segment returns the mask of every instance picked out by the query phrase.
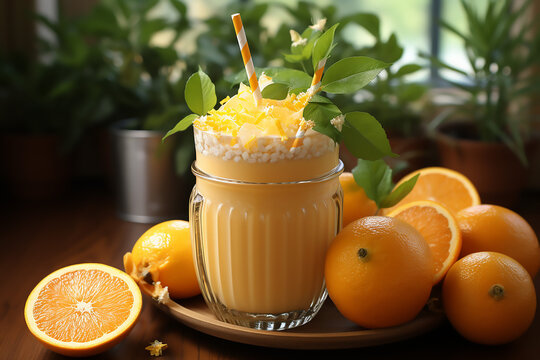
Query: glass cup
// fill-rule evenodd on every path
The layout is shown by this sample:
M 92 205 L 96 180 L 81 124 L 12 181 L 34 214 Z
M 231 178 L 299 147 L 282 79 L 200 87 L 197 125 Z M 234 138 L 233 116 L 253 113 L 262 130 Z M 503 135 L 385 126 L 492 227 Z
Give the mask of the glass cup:
M 321 175 L 302 179 L 303 168 L 313 172 L 314 164 L 325 157 L 280 160 L 258 163 L 241 160 L 236 161 L 204 152 L 201 147 L 197 147 L 197 159 L 191 167 L 197 181 L 190 198 L 190 219 L 194 256 L 198 278 L 204 299 L 217 318 L 228 323 L 264 330 L 281 330 L 303 325 L 312 319 L 319 310 L 327 296 L 324 278 L 324 261 L 327 247 L 341 228 L 343 195 L 338 178 L 343 170 L 343 164 L 337 157 L 337 145 L 331 144 L 332 148 L 325 159 L 333 159 L 326 165 L 335 164 Z M 287 169 L 285 177 L 295 179 L 287 181 L 275 181 L 284 165 Z M 223 169 L 228 169 L 233 176 L 223 178 Z M 290 174 L 298 169 L 299 174 Z M 248 171 L 254 167 L 256 172 Z

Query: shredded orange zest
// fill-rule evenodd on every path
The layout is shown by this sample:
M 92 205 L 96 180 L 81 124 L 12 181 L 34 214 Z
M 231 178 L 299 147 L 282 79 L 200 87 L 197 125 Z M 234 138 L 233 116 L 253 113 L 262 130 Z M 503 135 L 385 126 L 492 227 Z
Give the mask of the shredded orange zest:
M 220 101 L 221 106 L 222 105 L 228 101 L 229 101 L 230 97 L 228 95 L 227 97 Z
M 256 136 L 252 136 L 246 143 L 244 146 L 247 148 L 249 148 L 256 139 Z
M 161 356 L 164 349 L 165 349 L 169 346 L 168 345 L 157 340 L 155 340 L 148 346 L 144 349 L 149 351 L 151 356 Z
M 287 138 L 287 136 L 286 136 L 282 126 L 281 127 L 281 123 L 279 119 L 275 119 L 275 124 L 278 130 L 282 140 L 286 140 Z
M 258 125 L 252 135 L 256 137 L 261 136 L 278 136 L 283 141 L 295 136 L 302 119 L 303 110 L 310 98 L 309 92 L 297 94 L 290 94 L 283 100 L 268 99 L 263 98 L 259 106 L 255 103 L 251 89 L 247 86 L 241 83 L 237 95 L 225 98 L 220 102 L 221 106 L 217 109 L 210 110 L 207 115 L 200 117 L 193 122 L 196 129 L 236 137 L 244 124 Z M 271 82 L 271 78 L 261 75 L 265 82 Z

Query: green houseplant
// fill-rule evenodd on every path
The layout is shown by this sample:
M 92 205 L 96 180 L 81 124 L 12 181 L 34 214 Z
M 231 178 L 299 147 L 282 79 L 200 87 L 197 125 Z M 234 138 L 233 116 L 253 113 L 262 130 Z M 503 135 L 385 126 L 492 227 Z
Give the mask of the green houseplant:
M 152 223 L 183 216 L 188 192 L 182 190 L 189 185 L 190 178 L 184 176 L 194 155 L 191 136 L 183 136 L 167 142 L 161 142 L 164 132 L 188 109 L 181 101 L 185 82 L 184 69 L 186 63 L 177 50 L 177 42 L 190 25 L 185 4 L 178 0 L 167 1 L 170 11 L 160 16 L 151 13 L 161 3 L 157 0 L 145 1 L 104 0 L 97 4 L 84 20 L 86 34 L 107 60 L 110 71 L 107 75 L 108 86 L 105 90 L 115 109 L 110 118 L 111 174 L 117 198 L 117 212 L 124 220 Z M 164 30 L 169 33 L 165 41 L 154 43 Z
M 462 31 L 445 21 L 441 21 L 440 26 L 460 38 L 470 67 L 470 71 L 457 68 L 438 59 L 432 59 L 434 64 L 459 76 L 460 80 L 445 79 L 454 90 L 459 89 L 462 101 L 457 101 L 458 105 L 436 117 L 430 126 L 436 137 L 442 165 L 458 170 L 468 176 L 478 188 L 484 202 L 494 202 L 510 205 L 515 201 L 527 180 L 527 159 L 526 150 L 530 145 L 527 135 L 531 121 L 529 110 L 531 94 L 538 90 L 538 75 L 534 73 L 534 67 L 538 65 L 540 50 L 540 33 L 534 27 L 532 20 L 527 20 L 526 15 L 531 6 L 531 1 L 527 1 L 519 8 L 514 7 L 512 1 L 490 1 L 484 12 L 479 11 L 471 1 L 462 0 L 461 4 L 465 15 L 467 29 Z
M 71 178 L 74 153 L 84 134 L 105 119 L 112 110 L 112 105 L 101 90 L 104 84 L 94 75 L 104 69 L 104 63 L 99 53 L 95 49 L 88 47 L 81 35 L 81 25 L 78 21 L 61 18 L 57 23 L 52 23 L 46 18 L 37 16 L 36 20 L 50 29 L 54 35 L 55 41 L 40 39 L 35 58 L 13 54 L 3 54 L 0 58 L 0 110 L 2 114 L 0 125 L 4 134 L 2 154 L 6 176 L 15 195 L 26 197 L 49 197 L 61 194 L 67 187 Z

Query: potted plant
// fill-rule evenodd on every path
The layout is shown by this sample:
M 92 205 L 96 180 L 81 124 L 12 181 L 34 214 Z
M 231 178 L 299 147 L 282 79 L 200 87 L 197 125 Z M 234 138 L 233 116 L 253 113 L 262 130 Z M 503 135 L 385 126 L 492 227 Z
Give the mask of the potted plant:
M 459 171 L 468 176 L 478 189 L 483 202 L 491 202 L 509 206 L 513 205 L 527 181 L 527 152 L 533 145 L 528 136 L 530 123 L 530 95 L 538 89 L 538 77 L 533 71 L 538 62 L 540 51 L 540 34 L 534 27 L 532 20 L 528 21 L 526 16 L 532 1 L 527 1 L 519 8 L 512 7 L 512 1 L 490 1 L 483 14 L 474 7 L 473 2 L 461 0 L 468 29 L 461 31 L 445 21 L 440 22 L 441 28 L 460 37 L 470 67 L 469 71 L 457 68 L 438 59 L 432 59 L 434 64 L 459 76 L 460 80 L 446 79 L 454 91 L 459 90 L 455 106 L 450 107 L 450 111 L 443 111 L 430 125 L 436 139 L 442 165 Z
M 177 42 L 189 25 L 186 6 L 179 0 L 169 0 L 171 11 L 164 17 L 150 15 L 158 1 L 140 2 L 128 2 L 117 0 L 109 0 L 98 3 L 84 20 L 86 34 L 107 60 L 110 71 L 104 74 L 109 86 L 104 90 L 113 103 L 114 111 L 109 120 L 110 156 L 110 173 L 117 201 L 117 213 L 123 219 L 136 222 L 153 223 L 186 216 L 187 202 L 191 181 L 187 171 L 194 156 L 192 138 L 188 135 L 162 142 L 166 130 L 187 112 L 187 107 L 181 101 L 186 80 L 183 73 L 186 63 L 176 49 Z M 169 32 L 166 43 L 154 44 L 155 37 L 165 30 Z
M 100 90 L 102 86 L 93 75 L 101 69 L 103 63 L 100 56 L 79 37 L 79 22 L 62 19 L 55 25 L 42 16 L 37 20 L 50 28 L 56 37 L 54 42 L 42 39 L 35 58 L 13 54 L 3 54 L 0 58 L 0 104 L 2 136 L 2 156 L 6 179 L 13 196 L 27 198 L 47 198 L 59 195 L 67 189 L 71 179 L 74 160 L 73 153 L 83 134 L 90 128 L 105 118 L 112 109 L 110 102 L 105 98 Z

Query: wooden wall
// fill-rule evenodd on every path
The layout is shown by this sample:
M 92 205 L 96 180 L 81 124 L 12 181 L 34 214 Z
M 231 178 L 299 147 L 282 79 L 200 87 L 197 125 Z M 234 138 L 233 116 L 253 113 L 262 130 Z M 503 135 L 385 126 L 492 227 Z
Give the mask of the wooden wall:
M 0 0 L 0 50 L 8 52 L 19 52 L 30 55 L 34 54 L 35 50 L 35 28 L 33 20 L 33 16 L 31 12 L 34 7 L 34 0 Z

